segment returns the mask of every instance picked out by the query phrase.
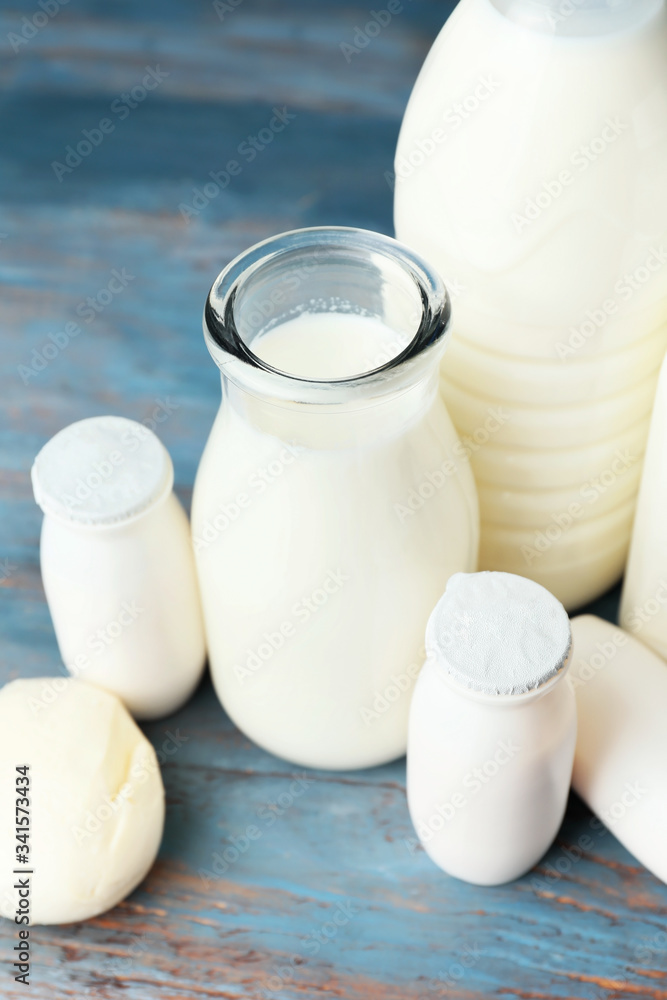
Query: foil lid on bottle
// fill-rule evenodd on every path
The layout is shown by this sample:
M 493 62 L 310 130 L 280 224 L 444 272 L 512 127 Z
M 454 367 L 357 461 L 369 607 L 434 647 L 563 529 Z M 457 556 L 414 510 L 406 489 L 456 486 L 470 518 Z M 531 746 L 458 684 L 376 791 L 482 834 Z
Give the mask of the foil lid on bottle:
M 562 604 L 546 589 L 532 580 L 506 572 L 480 572 L 471 574 L 457 573 L 450 578 L 445 592 L 429 618 L 426 634 L 427 654 L 441 665 L 454 683 L 472 692 L 490 696 L 520 696 L 536 690 L 557 676 L 568 665 L 572 643 L 569 618 Z
M 173 487 L 173 466 L 168 452 L 156 436 L 142 424 L 119 416 L 101 416 L 81 420 L 66 427 L 49 440 L 36 457 L 31 472 L 35 500 L 44 513 L 69 523 L 91 527 L 104 527 L 133 519 L 167 495 Z

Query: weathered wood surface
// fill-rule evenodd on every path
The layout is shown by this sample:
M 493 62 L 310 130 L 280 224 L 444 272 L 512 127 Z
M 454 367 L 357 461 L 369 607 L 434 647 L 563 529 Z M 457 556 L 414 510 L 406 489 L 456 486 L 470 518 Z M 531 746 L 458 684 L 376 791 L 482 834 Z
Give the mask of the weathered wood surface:
M 199 455 L 218 403 L 219 381 L 202 343 L 200 318 L 207 287 L 224 263 L 251 243 L 279 230 L 323 223 L 360 225 L 391 233 L 391 192 L 385 180 L 409 88 L 449 5 L 405 0 L 403 11 L 348 63 L 340 49 L 369 18 L 369 9 L 330 0 L 243 0 L 221 20 L 207 2 L 71 0 L 14 53 L 10 38 L 40 7 L 3 4 L 0 13 L 0 131 L 0 235 L 2 371 L 0 446 L 0 680 L 62 672 L 38 572 L 39 513 L 32 500 L 28 471 L 34 454 L 53 432 L 75 419 L 110 411 L 146 421 L 166 415 L 156 428 L 174 457 L 178 492 L 187 504 Z M 590 814 L 574 797 L 558 840 L 536 872 L 507 887 L 481 890 L 446 878 L 414 846 L 405 800 L 405 762 L 362 773 L 305 775 L 250 745 L 226 720 L 207 681 L 179 716 L 145 728 L 158 749 L 164 748 L 168 812 L 165 838 L 158 863 L 142 887 L 115 911 L 81 926 L 36 929 L 32 988 L 13 988 L 8 966 L 15 933 L 7 922 L 0 927 L 0 996 L 56 1000 L 80 997 L 181 1000 L 275 997 L 418 998 L 667 999 L 667 890 L 591 822 Z M 188 221 L 178 209 L 238 152 L 239 143 L 268 124 L 276 105 L 296 116 L 226 189 Z M 72 172 L 58 180 L 50 164 L 109 115 L 115 128 Z M 89 323 L 76 314 L 78 304 L 105 288 L 113 268 L 133 276 L 124 290 Z M 169 74 L 125 119 L 109 109 L 119 96 L 139 83 L 148 66 Z M 72 320 L 82 329 L 38 372 L 34 355 Z M 224 851 L 234 861 L 214 880 L 200 877 Z M 587 833 L 595 845 L 580 858 L 571 849 Z M 261 834 L 243 849 L 249 824 Z M 600 605 L 611 618 L 617 594 Z

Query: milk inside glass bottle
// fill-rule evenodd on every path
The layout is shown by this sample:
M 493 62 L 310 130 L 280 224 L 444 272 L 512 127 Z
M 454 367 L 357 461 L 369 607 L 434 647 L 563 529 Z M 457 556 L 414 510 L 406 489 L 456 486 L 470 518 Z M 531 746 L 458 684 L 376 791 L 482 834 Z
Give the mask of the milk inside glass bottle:
M 222 373 L 222 403 L 200 463 L 193 498 L 192 526 L 214 684 L 224 707 L 243 732 L 267 750 L 302 765 L 327 768 L 356 768 L 383 763 L 405 752 L 410 691 L 423 656 L 423 627 L 451 573 L 476 567 L 478 540 L 477 500 L 470 466 L 438 391 L 438 371 L 447 336 L 450 306 L 442 282 L 416 255 L 389 238 L 357 229 L 307 229 L 272 238 L 235 259 L 215 281 L 205 308 L 204 330 L 207 347 Z
M 625 560 L 657 374 L 667 341 L 667 19 L 663 0 L 462 0 L 440 33 L 417 80 L 402 125 L 395 164 L 395 218 L 397 237 L 424 254 L 443 275 L 453 297 L 454 326 L 442 388 L 454 423 L 471 448 L 482 521 L 480 568 L 512 571 L 542 583 L 570 609 L 592 599 L 616 582 Z M 482 432 L 490 412 L 495 412 L 495 434 Z

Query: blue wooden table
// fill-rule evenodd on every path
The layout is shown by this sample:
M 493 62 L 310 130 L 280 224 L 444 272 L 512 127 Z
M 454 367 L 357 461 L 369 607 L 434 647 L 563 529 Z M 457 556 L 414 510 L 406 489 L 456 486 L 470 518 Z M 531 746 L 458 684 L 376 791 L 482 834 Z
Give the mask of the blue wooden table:
M 416 72 L 449 8 L 446 3 L 408 0 L 378 32 L 364 32 L 370 9 L 334 0 L 188 0 L 69 0 L 5 3 L 0 11 L 1 77 L 0 335 L 2 339 L 0 458 L 0 679 L 63 673 L 40 581 L 38 557 L 39 512 L 32 499 L 28 472 L 35 453 L 52 433 L 75 419 L 111 412 L 137 419 L 156 429 L 174 457 L 178 492 L 188 506 L 194 473 L 219 400 L 219 376 L 204 348 L 199 317 L 210 282 L 230 257 L 278 230 L 321 224 L 357 225 L 391 233 L 391 191 L 387 180 L 401 116 Z M 416 846 L 406 807 L 404 762 L 351 774 L 301 772 L 255 748 L 227 721 L 207 680 L 179 715 L 145 727 L 163 762 L 168 808 L 164 842 L 156 866 L 140 889 L 115 910 L 83 925 L 35 929 L 31 990 L 13 986 L 9 965 L 15 930 L 5 921 L 0 928 L 0 997 L 201 1000 L 205 998 L 470 998 L 667 998 L 667 889 L 640 867 L 574 796 L 557 841 L 536 871 L 506 888 L 478 889 L 445 877 Z M 617 594 L 599 603 L 601 612 L 613 617 Z M 120 292 L 107 290 L 114 271 L 122 275 Z M 229 160 L 241 162 L 241 172 L 226 179 Z M 270 129 L 276 108 L 283 117 L 281 131 Z

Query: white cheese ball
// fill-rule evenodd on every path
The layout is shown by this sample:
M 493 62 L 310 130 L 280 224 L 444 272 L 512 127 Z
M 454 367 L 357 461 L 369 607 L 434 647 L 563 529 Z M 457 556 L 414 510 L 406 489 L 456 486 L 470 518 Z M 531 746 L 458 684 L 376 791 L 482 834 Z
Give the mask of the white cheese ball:
M 19 895 L 14 883 L 23 876 L 14 874 L 13 869 L 30 869 L 30 924 L 57 924 L 85 920 L 110 909 L 130 894 L 150 870 L 160 845 L 164 823 L 164 790 L 155 751 L 116 696 L 78 680 L 62 678 L 17 679 L 0 690 L 0 913 L 14 921 Z M 18 767 L 28 764 L 30 783 L 30 850 L 28 866 L 17 863 L 16 808 Z

